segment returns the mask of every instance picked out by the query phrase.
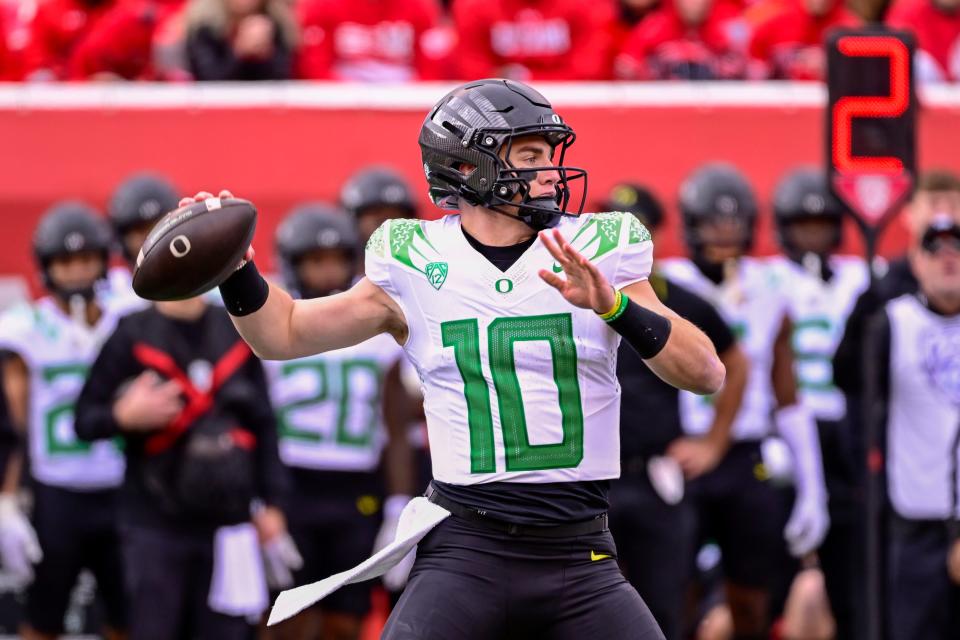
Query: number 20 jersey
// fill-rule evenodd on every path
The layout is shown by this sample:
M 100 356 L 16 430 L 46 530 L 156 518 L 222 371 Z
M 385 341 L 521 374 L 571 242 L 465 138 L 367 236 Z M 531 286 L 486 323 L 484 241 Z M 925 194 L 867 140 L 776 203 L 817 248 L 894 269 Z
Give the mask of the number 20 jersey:
M 387 371 L 401 356 L 400 348 L 389 335 L 383 334 L 354 346 L 289 361 L 264 361 L 279 426 L 279 453 L 284 465 L 314 470 L 372 472 L 378 467 L 387 436 L 383 423 L 382 407 L 383 385 Z
M 539 269 L 562 271 L 539 239 L 504 273 L 471 246 L 462 232 L 459 214 L 432 221 L 390 220 L 378 229 L 367 244 L 366 276 L 395 300 L 405 315 L 410 334 L 404 347 L 421 380 L 434 477 L 443 482 L 465 485 L 500 481 L 536 483 L 609 479 L 619 476 L 619 425 L 620 391 L 616 375 L 616 353 L 620 338 L 592 310 L 575 308 L 538 276 Z M 649 233 L 635 217 L 620 212 L 564 217 L 557 228 L 574 247 L 593 262 L 617 290 L 649 277 L 653 248 Z

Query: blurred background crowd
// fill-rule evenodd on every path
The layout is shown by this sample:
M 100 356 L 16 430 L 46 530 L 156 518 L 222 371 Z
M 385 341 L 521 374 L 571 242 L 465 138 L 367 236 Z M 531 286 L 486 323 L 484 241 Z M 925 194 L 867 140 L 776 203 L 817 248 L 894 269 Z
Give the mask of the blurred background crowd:
M 305 79 L 373 82 L 494 77 L 534 80 L 790 79 L 817 80 L 824 76 L 823 34 L 831 27 L 882 24 L 914 31 L 919 43 L 918 73 L 924 81 L 951 82 L 960 79 L 960 58 L 956 44 L 960 26 L 956 0 L 619 0 L 267 0 L 1 0 L 0 5 L 0 79 L 12 81 L 116 81 L 125 80 L 196 81 Z

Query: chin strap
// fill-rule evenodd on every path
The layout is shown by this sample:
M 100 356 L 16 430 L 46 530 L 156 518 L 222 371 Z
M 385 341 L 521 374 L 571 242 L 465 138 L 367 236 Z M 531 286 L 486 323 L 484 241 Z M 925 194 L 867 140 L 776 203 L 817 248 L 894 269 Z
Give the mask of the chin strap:
M 566 213 L 561 210 L 554 197 L 550 196 L 543 196 L 516 203 L 504 201 L 486 207 L 492 211 L 522 221 L 537 232 L 556 227 L 563 216 L 576 217 L 576 215 Z M 515 213 L 502 210 L 498 206 L 509 206 L 515 208 Z

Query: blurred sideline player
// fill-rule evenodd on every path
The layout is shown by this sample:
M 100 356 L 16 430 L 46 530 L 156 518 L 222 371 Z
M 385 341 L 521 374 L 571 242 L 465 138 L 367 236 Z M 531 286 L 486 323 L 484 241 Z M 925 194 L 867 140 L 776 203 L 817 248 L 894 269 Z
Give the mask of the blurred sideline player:
M 825 537 L 829 524 L 819 442 L 813 416 L 798 402 L 791 341 L 792 330 L 782 286 L 766 263 L 746 256 L 752 244 L 757 211 L 756 197 L 746 179 L 733 167 L 720 163 L 705 165 L 689 176 L 681 186 L 679 201 L 690 258 L 671 259 L 660 263 L 664 273 L 717 305 L 738 336 L 752 364 L 743 403 L 733 426 L 733 444 L 717 468 L 691 484 L 701 521 L 701 536 L 716 540 L 722 551 L 727 601 L 732 611 L 736 636 L 746 638 L 763 638 L 769 625 L 780 576 L 777 568 L 783 564 L 783 537 L 794 556 L 801 557 L 815 551 Z M 760 443 L 774 432 L 786 441 L 793 457 L 796 498 L 785 529 L 783 497 L 771 483 L 770 470 L 765 464 Z M 714 419 L 715 408 L 707 398 L 681 393 L 685 431 L 694 434 L 704 433 Z
M 130 177 L 119 185 L 112 195 L 108 209 L 108 215 L 126 265 L 111 268 L 108 275 L 111 298 L 117 299 L 120 303 L 142 308 L 147 305 L 132 292 L 132 270 L 143 242 L 156 222 L 166 213 L 175 209 L 178 201 L 176 189 L 165 178 L 151 174 L 145 173 Z
M 660 301 L 702 329 L 711 340 L 728 372 L 723 388 L 716 396 L 717 414 L 706 436 L 685 437 L 681 426 L 678 390 L 657 378 L 628 344 L 621 344 L 617 356 L 617 374 L 623 393 L 621 400 L 621 478 L 611 482 L 610 528 L 618 544 L 619 562 L 629 580 L 647 603 L 668 640 L 680 640 L 683 630 L 683 614 L 689 576 L 681 569 L 693 565 L 696 542 L 696 515 L 693 503 L 685 494 L 684 483 L 712 470 L 721 460 L 729 445 L 730 428 L 740 406 L 750 365 L 728 326 L 711 304 L 653 270 L 649 280 Z M 631 212 L 655 235 L 664 217 L 662 206 L 648 189 L 636 184 L 620 184 L 614 187 L 602 210 Z
M 417 205 L 409 183 L 392 168 L 374 165 L 358 171 L 347 180 L 341 190 L 340 203 L 354 219 L 359 236 L 359 246 L 364 247 L 372 234 L 385 222 L 392 219 L 417 217 Z M 406 391 L 407 404 L 403 412 L 409 424 L 407 434 L 412 446 L 415 468 L 414 485 L 419 493 L 428 483 L 431 476 L 431 464 L 422 404 L 421 384 L 416 370 L 406 356 L 401 355 L 400 377 Z M 384 578 L 387 588 L 395 595 L 405 582 L 403 570 L 389 572 Z M 362 252 L 358 251 L 357 279 L 362 278 L 365 268 Z
M 829 496 L 830 529 L 818 553 L 840 639 L 855 637 L 855 594 L 863 569 L 858 561 L 864 533 L 858 525 L 862 520 L 858 508 L 859 484 L 854 459 L 858 448 L 847 422 L 845 396 L 833 384 L 832 358 L 843 333 L 846 320 L 857 298 L 870 282 L 867 266 L 861 257 L 835 255 L 842 241 L 844 215 L 842 205 L 829 191 L 822 168 L 804 167 L 789 172 L 778 184 L 772 199 L 778 241 L 785 255 L 772 259 L 772 265 L 787 296 L 788 311 L 792 321 L 795 368 L 800 399 L 817 419 L 826 484 Z
M 33 249 L 48 295 L 31 307 L 16 308 L 7 313 L 0 324 L 0 347 L 14 354 L 4 361 L 4 388 L 15 424 L 26 431 L 34 501 L 33 520 L 42 555 L 27 593 L 26 618 L 20 634 L 29 640 L 55 638 L 64 631 L 64 618 L 71 593 L 82 568 L 93 572 L 106 609 L 106 638 L 122 638 L 126 614 L 116 515 L 117 488 L 123 480 L 124 459 L 112 440 L 90 445 L 77 439 L 73 423 L 73 406 L 100 347 L 114 329 L 116 317 L 94 297 L 97 283 L 105 277 L 111 238 L 109 226 L 89 207 L 79 202 L 58 203 L 43 216 L 34 234 Z
M 425 118 L 418 138 L 433 201 L 455 213 L 433 222 L 391 220 L 369 239 L 366 277 L 346 293 L 300 302 L 265 282 L 249 261 L 219 288 L 241 334 L 265 357 L 289 359 L 342 348 L 387 332 L 403 345 L 423 381 L 435 478 L 427 498 L 451 514 L 420 542 L 411 578 L 383 633 L 385 639 L 588 638 L 663 638 L 647 608 L 617 568 L 614 542 L 607 528 L 608 480 L 619 475 L 619 388 L 616 382 L 614 351 L 623 335 L 660 376 L 676 385 L 703 393 L 719 390 L 725 372 L 706 336 L 660 303 L 646 281 L 653 255 L 648 231 L 632 216 L 618 213 L 575 215 L 567 212 L 571 179 L 585 176 L 585 171 L 562 164 L 575 135 L 542 95 L 522 83 L 494 79 L 466 83 L 444 96 Z
M 279 427 L 279 449 L 282 462 L 293 470 L 293 493 L 287 510 L 289 527 L 305 563 L 294 576 L 296 585 L 313 582 L 362 562 L 372 552 L 381 520 L 389 542 L 393 537 L 399 515 L 412 494 L 412 462 L 398 397 L 403 395 L 399 374 L 400 347 L 386 335 L 380 335 L 354 346 L 289 361 L 265 361 Z M 348 290 L 354 280 L 359 244 L 353 222 L 347 214 L 319 202 L 296 208 L 277 228 L 276 249 L 285 287 L 306 301 Z M 292 640 L 318 637 L 331 640 L 358 638 L 364 616 L 370 610 L 371 582 L 344 586 L 307 613 L 270 630 L 271 638 Z M 383 500 L 385 484 L 389 497 Z
M 358 235 L 358 246 L 364 246 L 372 234 L 387 220 L 399 218 L 415 218 L 417 209 L 410 186 L 396 171 L 388 167 L 372 166 L 356 172 L 343 185 L 340 196 L 340 204 L 354 219 Z M 361 276 L 363 272 L 362 256 L 358 255 Z

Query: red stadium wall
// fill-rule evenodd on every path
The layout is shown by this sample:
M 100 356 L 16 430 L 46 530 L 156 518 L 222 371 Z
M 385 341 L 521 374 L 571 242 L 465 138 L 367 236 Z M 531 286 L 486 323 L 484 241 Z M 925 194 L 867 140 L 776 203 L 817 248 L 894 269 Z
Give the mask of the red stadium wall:
M 254 245 L 269 269 L 273 230 L 279 217 L 298 201 L 335 198 L 343 180 L 363 164 L 384 163 L 402 170 L 423 195 L 426 216 L 438 214 L 426 201 L 416 139 L 425 110 L 446 90 L 444 85 L 424 85 L 396 87 L 339 85 L 100 87 L 0 87 L 0 197 L 5 251 L 0 252 L 0 274 L 32 274 L 29 239 L 38 216 L 51 203 L 62 198 L 79 198 L 103 206 L 117 183 L 133 172 L 149 169 L 169 176 L 185 193 L 227 187 L 257 203 L 262 215 Z M 702 162 L 722 159 L 737 165 L 751 177 L 762 203 L 767 203 L 776 180 L 792 165 L 822 161 L 825 91 L 816 85 L 545 85 L 539 86 L 579 134 L 567 162 L 590 170 L 590 207 L 618 180 L 631 179 L 650 184 L 671 207 L 670 223 L 656 238 L 659 257 L 680 251 L 673 201 L 681 178 Z M 918 129 L 921 166 L 960 167 L 959 91 L 949 89 L 926 95 Z M 766 207 L 756 251 L 767 254 L 775 249 Z M 903 246 L 902 230 L 895 226 L 886 236 L 882 249 L 893 253 Z

